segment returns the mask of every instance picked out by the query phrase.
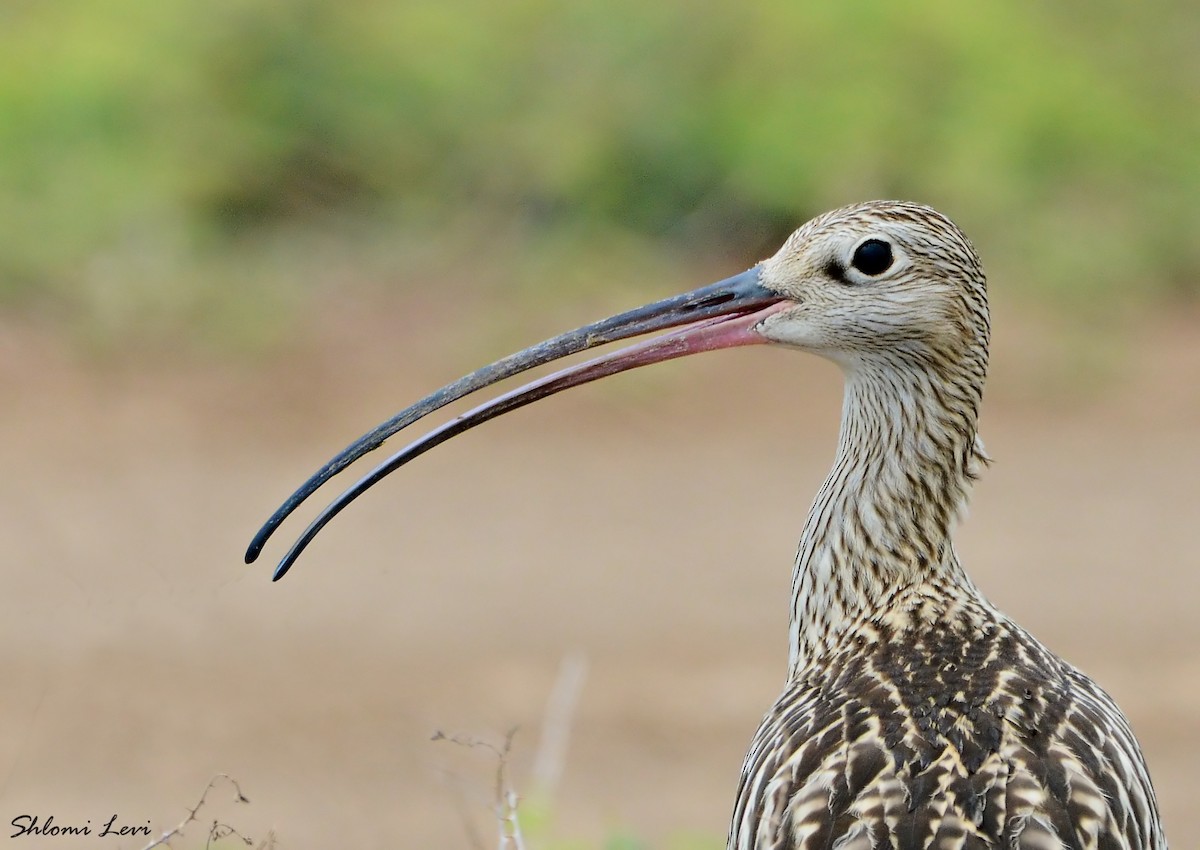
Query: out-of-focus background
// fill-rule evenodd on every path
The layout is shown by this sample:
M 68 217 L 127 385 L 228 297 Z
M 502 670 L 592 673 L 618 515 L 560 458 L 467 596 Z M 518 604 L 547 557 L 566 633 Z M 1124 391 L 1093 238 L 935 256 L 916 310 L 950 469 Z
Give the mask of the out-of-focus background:
M 285 848 L 492 846 L 492 756 L 428 738 L 436 730 L 499 742 L 517 726 L 509 774 L 521 792 L 532 847 L 720 848 L 742 753 L 784 674 L 786 597 L 794 540 L 831 455 L 839 407 L 839 377 L 831 366 L 786 351 L 733 351 L 615 379 L 515 414 L 420 460 L 335 521 L 284 583 L 271 585 L 269 566 L 240 563 L 247 539 L 282 498 L 334 451 L 414 398 L 512 349 L 609 313 L 723 277 L 771 253 L 792 228 L 824 209 L 876 196 L 919 199 L 947 211 L 974 239 L 990 271 L 996 345 L 982 428 L 994 458 L 958 542 L 966 565 L 991 598 L 1117 696 L 1142 740 L 1174 840 L 1200 831 L 1193 800 L 1200 747 L 1200 556 L 1195 545 L 1200 489 L 1200 9 L 1194 3 L 917 4 L 442 2 L 7 1 L 0 14 L 0 694 L 0 823 L 34 814 L 62 825 L 174 826 L 214 773 L 232 773 L 252 803 L 235 807 L 222 787 L 176 847 L 202 846 L 211 817 Z M 558 778 L 532 768 L 560 662 L 573 654 L 587 660 Z M 25 838 L 25 846 L 76 847 L 81 838 Z M 141 847 L 146 839 L 106 837 L 107 847 Z

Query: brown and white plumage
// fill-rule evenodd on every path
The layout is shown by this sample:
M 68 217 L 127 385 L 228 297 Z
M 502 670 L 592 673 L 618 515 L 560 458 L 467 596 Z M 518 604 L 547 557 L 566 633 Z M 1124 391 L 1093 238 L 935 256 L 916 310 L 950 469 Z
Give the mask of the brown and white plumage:
M 984 275 L 973 247 L 950 221 L 932 209 L 911 204 L 877 203 L 835 211 L 808 223 L 762 268 L 764 284 L 787 292 L 799 307 L 768 318 L 762 330 L 767 337 L 826 355 L 844 367 L 847 387 L 837 458 L 805 525 L 793 579 L 789 676 L 784 692 L 762 723 L 746 758 L 728 843 L 731 850 L 957 850 L 997 848 L 1028 850 L 1147 850 L 1165 847 L 1153 791 L 1138 745 L 1119 709 L 1107 694 L 993 607 L 967 579 L 949 539 L 985 455 L 975 431 L 987 360 L 989 324 Z M 898 261 L 878 275 L 853 275 L 853 249 L 866 238 L 889 242 Z
M 488 419 L 572 386 L 638 366 L 717 348 L 771 342 L 819 354 L 840 364 L 847 380 L 841 431 L 834 467 L 820 490 L 804 528 L 793 573 L 787 684 L 765 718 L 746 756 L 728 840 L 729 850 L 1166 850 L 1154 794 L 1140 751 L 1126 720 L 1108 695 L 993 607 L 974 586 L 959 563 L 949 537 L 986 457 L 976 429 L 988 358 L 989 322 L 985 278 L 975 250 L 953 222 L 929 207 L 904 202 L 870 202 L 826 213 L 798 229 L 775 256 L 741 275 L 586 326 L 504 358 L 435 392 L 361 437 L 301 486 L 263 527 L 246 553 L 251 562 L 280 523 L 324 482 L 419 418 L 482 387 L 571 353 L 662 329 L 669 333 L 528 384 L 454 419 L 394 455 L 324 509 L 275 570 L 279 579 L 329 519 L 380 479 L 430 448 Z
M 947 603 L 928 591 L 900 591 L 886 603 L 894 610 L 906 611 L 909 622 L 887 625 L 866 621 L 849 630 L 842 646 L 791 681 L 757 733 L 745 763 L 728 845 L 735 848 L 939 848 L 1165 848 L 1150 782 L 1132 733 L 1112 700 L 1093 683 L 985 604 Z

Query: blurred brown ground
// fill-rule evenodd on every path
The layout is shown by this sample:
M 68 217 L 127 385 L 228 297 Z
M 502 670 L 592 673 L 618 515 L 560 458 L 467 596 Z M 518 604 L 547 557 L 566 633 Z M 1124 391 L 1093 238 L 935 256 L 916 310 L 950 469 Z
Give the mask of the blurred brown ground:
M 0 729 L 0 824 L 26 813 L 95 828 L 115 812 L 125 824 L 171 827 L 215 772 L 235 775 L 252 804 L 235 808 L 222 787 L 178 848 L 203 846 L 203 824 L 217 816 L 258 840 L 274 828 L 281 847 L 470 847 L 462 806 L 488 831 L 489 759 L 428 740 L 435 729 L 496 739 L 519 725 L 513 775 L 522 786 L 560 658 L 579 649 L 590 663 L 554 807 L 554 834 L 594 842 L 621 832 L 668 847 L 683 834 L 721 844 L 744 748 L 783 680 L 788 572 L 803 516 L 832 456 L 841 392 L 836 369 L 811 357 L 760 348 L 711 355 L 611 380 L 520 411 L 438 450 L 379 487 L 334 523 L 283 583 L 270 584 L 270 563 L 244 567 L 240 555 L 255 528 L 294 486 L 348 440 L 426 391 L 503 352 L 471 338 L 490 323 L 487 305 L 411 303 L 327 306 L 288 350 L 261 362 L 173 363 L 154 358 L 90 365 L 53 337 L 13 323 L 0 327 L 0 505 L 3 719 Z M 1058 325 L 1001 308 L 982 433 L 996 462 L 981 483 L 957 546 L 973 577 L 994 601 L 1117 696 L 1143 743 L 1175 846 L 1200 831 L 1194 798 L 1200 751 L 1200 555 L 1196 542 L 1200 503 L 1200 314 L 1139 320 L 1110 351 L 1104 376 L 1062 364 Z M 141 847 L 144 839 L 11 839 L 28 847 Z M 591 314 L 522 323 L 543 336 Z M 301 527 L 293 523 L 268 548 L 269 561 Z

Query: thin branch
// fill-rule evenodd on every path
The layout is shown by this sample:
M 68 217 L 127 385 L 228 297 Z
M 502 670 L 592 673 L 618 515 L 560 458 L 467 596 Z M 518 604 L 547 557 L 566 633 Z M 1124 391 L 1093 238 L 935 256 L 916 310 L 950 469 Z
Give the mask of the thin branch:
M 206 850 L 210 848 L 212 843 L 234 835 L 243 842 L 246 846 L 252 846 L 253 840 L 242 834 L 233 827 L 214 820 L 210 828 L 206 842 Z
M 227 774 L 222 773 L 214 776 L 208 783 L 196 804 L 188 812 L 187 816 L 174 827 L 163 833 L 156 839 L 143 847 L 142 850 L 150 850 L 157 847 L 167 846 L 170 840 L 180 835 L 187 826 L 197 819 L 197 814 L 205 804 L 209 793 L 219 781 L 223 780 L 233 785 L 236 793 L 235 803 L 248 803 L 249 799 L 244 795 L 238 782 Z M 221 825 L 215 820 L 209 834 L 209 843 L 213 838 L 214 833 Z M 231 827 L 225 827 L 230 830 L 230 834 L 237 834 Z M 252 843 L 239 834 L 247 844 Z
M 503 749 L 499 754 L 496 781 L 496 812 L 499 823 L 499 850 L 505 850 L 510 847 L 514 850 L 525 850 L 517 809 L 520 798 L 511 785 L 508 776 L 508 762 L 517 728 L 514 727 L 507 733 Z
M 511 786 L 508 775 L 508 762 L 517 728 L 515 727 L 507 733 L 502 748 L 486 740 L 461 735 L 449 735 L 439 730 L 434 732 L 431 741 L 445 741 L 473 749 L 480 748 L 488 750 L 497 757 L 497 767 L 494 794 L 495 815 L 497 819 L 499 831 L 499 850 L 526 850 L 518 816 L 519 796 Z
M 534 761 L 534 786 L 538 794 L 548 797 L 555 791 L 562 775 L 574 712 L 586 675 L 586 659 L 580 652 L 568 654 L 562 661 L 557 678 L 548 699 L 540 738 Z M 514 726 L 507 734 L 501 747 L 487 740 L 463 735 L 449 735 L 439 730 L 433 733 L 432 740 L 449 742 L 471 749 L 489 750 L 497 759 L 493 796 L 493 805 L 498 828 L 498 850 L 527 850 L 519 818 L 520 796 L 513 786 L 510 775 L 510 759 L 517 730 Z M 462 818 L 472 845 L 476 850 L 482 850 L 483 844 L 464 808 L 465 791 L 456 781 L 457 800 Z

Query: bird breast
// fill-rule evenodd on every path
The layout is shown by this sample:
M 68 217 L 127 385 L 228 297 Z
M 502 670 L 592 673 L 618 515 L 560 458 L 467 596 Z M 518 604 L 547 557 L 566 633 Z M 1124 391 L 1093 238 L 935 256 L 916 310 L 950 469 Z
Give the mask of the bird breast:
M 876 624 L 847 636 L 841 650 L 792 682 L 764 720 L 747 755 L 728 847 L 742 850 L 838 848 L 842 850 L 953 848 L 1096 848 L 1165 848 L 1154 816 L 1153 791 L 1127 721 L 1104 692 L 1008 620 L 982 607 L 963 611 L 939 623 Z

